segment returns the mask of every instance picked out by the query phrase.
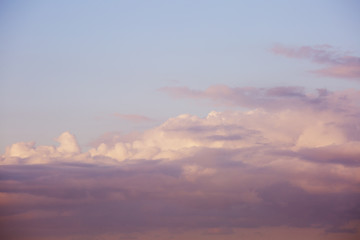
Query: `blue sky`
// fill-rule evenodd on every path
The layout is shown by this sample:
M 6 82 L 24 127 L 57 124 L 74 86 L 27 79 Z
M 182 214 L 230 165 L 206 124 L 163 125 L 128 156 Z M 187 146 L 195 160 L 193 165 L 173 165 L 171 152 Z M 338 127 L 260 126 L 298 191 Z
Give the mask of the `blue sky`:
M 0 18 L 1 104 L 2 117 L 0 124 L 1 133 L 0 146 L 3 151 L 9 144 L 19 141 L 33 141 L 42 144 L 53 143 L 53 137 L 68 130 L 76 134 L 83 148 L 102 133 L 112 131 L 128 132 L 134 130 L 143 130 L 182 113 L 187 113 L 204 116 L 213 109 L 223 111 L 224 107 L 198 104 L 186 99 L 172 99 L 157 89 L 164 87 L 184 86 L 202 90 L 214 84 L 223 84 L 233 87 L 243 87 L 304 86 L 309 89 L 320 88 L 337 89 L 358 88 L 358 82 L 327 78 L 318 78 L 307 71 L 317 69 L 317 64 L 305 60 L 289 59 L 271 54 L 272 45 L 279 43 L 288 46 L 296 46 L 327 44 L 356 55 L 360 53 L 360 35 L 358 29 L 360 4 L 355 1 L 162 1 L 2 1 Z M 114 117 L 114 113 L 144 115 L 157 121 L 134 123 Z

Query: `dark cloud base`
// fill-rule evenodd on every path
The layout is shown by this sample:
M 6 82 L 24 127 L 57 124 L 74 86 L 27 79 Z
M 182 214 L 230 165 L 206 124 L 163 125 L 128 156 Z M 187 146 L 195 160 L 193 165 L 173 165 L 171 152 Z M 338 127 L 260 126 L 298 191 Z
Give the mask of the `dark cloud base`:
M 200 161 L 196 157 L 173 162 L 149 161 L 139 161 L 125 162 L 117 166 L 98 166 L 82 164 L 39 165 L 35 166 L 27 165 L 14 165 L 2 166 L 0 170 L 1 210 L 0 209 L 1 239 L 29 239 L 57 237 L 65 237 L 75 235 L 96 235 L 112 233 L 124 233 L 143 232 L 161 229 L 184 232 L 202 229 L 227 229 L 218 233 L 221 240 L 221 234 L 233 234 L 231 228 L 242 228 L 277 227 L 281 226 L 307 228 L 325 228 L 328 234 L 344 232 L 356 237 L 358 233 L 355 228 L 344 227 L 351 221 L 360 220 L 360 193 L 349 192 L 311 193 L 289 182 L 286 175 L 280 175 L 269 168 L 254 167 L 229 160 L 232 153 L 214 155 L 203 153 Z M 210 175 L 193 173 L 190 177 L 184 174 L 184 165 L 195 162 L 205 169 L 216 167 L 216 172 Z

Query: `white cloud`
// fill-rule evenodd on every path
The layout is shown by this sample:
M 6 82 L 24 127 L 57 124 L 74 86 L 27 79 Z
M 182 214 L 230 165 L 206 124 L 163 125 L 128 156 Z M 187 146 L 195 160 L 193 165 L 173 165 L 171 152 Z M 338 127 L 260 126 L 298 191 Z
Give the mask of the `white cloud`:
M 74 135 L 73 135 L 68 132 L 64 132 L 55 140 L 60 143 L 60 146 L 56 148 L 59 153 L 69 154 L 73 154 L 80 153 L 80 149 L 76 139 Z
M 63 132 L 59 137 L 55 139 L 60 144 L 58 147 L 52 146 L 36 146 L 35 142 L 21 142 L 13 144 L 6 148 L 5 154 L 1 157 L 2 159 L 1 164 L 9 165 L 10 164 L 43 164 L 50 163 L 75 161 L 85 162 L 92 161 L 88 157 L 89 153 L 82 154 L 76 139 L 74 135 L 73 135 L 68 132 Z
M 360 130 L 359 113 L 357 104 L 358 93 L 353 92 L 345 97 L 337 93 L 322 103 L 326 106 L 322 109 L 308 107 L 276 109 L 264 109 L 258 108 L 246 112 L 236 111 L 217 112 L 213 111 L 203 118 L 186 114 L 171 118 L 160 125 L 129 138 L 102 138 L 97 141 L 98 145 L 92 148 L 87 152 L 82 153 L 74 136 L 68 132 L 64 133 L 56 140 L 61 144 L 57 147 L 51 146 L 36 146 L 34 142 L 24 143 L 16 143 L 8 147 L 5 154 L 1 158 L 1 164 L 5 165 L 18 164 L 39 164 L 68 162 L 77 163 L 88 163 L 100 165 L 112 164 L 125 164 L 140 160 L 155 160 L 165 162 L 178 161 L 182 166 L 183 176 L 187 179 L 193 181 L 214 174 L 220 174 L 216 167 L 208 166 L 208 160 L 212 156 L 204 156 L 205 151 L 222 155 L 229 160 L 259 169 L 265 167 L 270 174 L 278 173 L 289 181 L 309 191 L 330 191 L 325 187 L 330 178 L 338 183 L 332 191 L 340 191 L 344 189 L 355 191 L 360 179 L 356 176 L 360 175 L 359 160 Z M 276 89 L 277 94 L 288 98 L 288 91 Z M 309 102 L 309 106 L 314 104 Z

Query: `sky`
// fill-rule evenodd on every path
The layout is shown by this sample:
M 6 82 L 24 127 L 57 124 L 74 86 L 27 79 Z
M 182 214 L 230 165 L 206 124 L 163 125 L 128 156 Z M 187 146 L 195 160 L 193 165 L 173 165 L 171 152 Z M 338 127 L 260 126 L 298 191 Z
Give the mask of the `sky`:
M 0 1 L 0 235 L 2 239 L 77 239 L 308 239 L 359 239 L 360 229 L 360 34 L 358 30 L 360 3 L 354 0 L 275 1 L 156 1 L 40 1 Z

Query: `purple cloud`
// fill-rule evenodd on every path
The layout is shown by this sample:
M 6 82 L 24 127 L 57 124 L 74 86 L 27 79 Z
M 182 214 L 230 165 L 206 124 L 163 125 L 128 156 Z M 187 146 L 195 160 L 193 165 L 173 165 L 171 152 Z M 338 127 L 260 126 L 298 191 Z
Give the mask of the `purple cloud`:
M 325 68 L 313 71 L 312 72 L 318 75 L 328 77 L 342 78 L 351 79 L 359 81 L 360 79 L 360 57 L 348 55 L 348 54 L 339 51 L 333 47 L 329 45 L 309 46 L 304 46 L 296 48 L 292 47 L 287 47 L 280 45 L 276 45 L 272 48 L 272 52 L 276 54 L 291 58 L 298 58 L 307 59 L 316 63 L 320 64 L 327 65 Z
M 118 133 L 109 133 L 99 138 L 90 150 L 82 152 L 74 136 L 66 131 L 57 140 L 60 146 L 37 146 L 35 142 L 22 142 L 11 144 L 0 158 L 0 238 L 12 240 L 112 239 L 237 239 L 246 236 L 250 239 L 288 239 L 299 232 L 308 239 L 356 239 L 359 235 L 360 225 L 359 204 L 360 164 L 359 91 L 330 92 L 324 89 L 311 93 L 299 87 L 253 88 L 232 88 L 225 86 L 213 86 L 203 91 L 180 88 L 162 89 L 169 93 L 173 92 L 182 97 L 211 100 L 219 103 L 252 108 L 247 111 L 210 112 L 205 118 L 184 114 L 169 119 L 160 125 L 140 133 L 125 136 Z
M 163 92 L 171 96 L 171 97 L 199 99 L 209 100 L 216 104 L 219 104 L 236 107 L 257 108 L 261 108 L 269 110 L 300 109 L 305 110 L 303 109 L 309 108 L 319 110 L 326 110 L 330 109 L 338 111 L 347 111 L 350 109 L 358 109 L 358 101 L 360 97 L 360 92 L 355 90 L 348 90 L 340 92 L 331 92 L 325 89 L 318 89 L 312 93 L 306 92 L 304 88 L 292 86 L 268 88 L 242 87 L 229 87 L 225 85 L 214 85 L 204 90 L 193 90 L 186 87 L 164 87 L 159 90 Z
M 244 164 L 234 165 L 231 156 L 236 158 L 236 153 L 231 153 L 211 155 L 205 152 L 193 158 L 184 159 L 185 162 L 171 162 L 167 163 L 140 161 L 127 165 L 112 167 L 107 167 L 60 165 L 34 167 L 30 166 L 6 166 L 1 169 L 1 202 L 0 221 L 2 228 L 0 235 L 3 239 L 51 239 L 55 236 L 65 239 L 82 235 L 89 238 L 111 233 L 130 234 L 141 233 L 146 236 L 147 232 L 165 228 L 170 232 L 186 232 L 197 230 L 203 232 L 204 236 L 213 235 L 223 240 L 228 235 L 236 235 L 236 229 L 288 226 L 306 229 L 317 228 L 332 232 L 344 229 L 348 222 L 360 220 L 357 212 L 360 196 L 357 192 L 319 193 L 308 192 L 297 186 L 289 183 L 286 174 L 281 174 L 270 167 L 259 168 Z M 203 169 L 216 167 L 217 171 L 211 175 L 202 174 L 190 180 L 182 175 L 184 164 L 202 164 Z M 349 237 L 357 235 L 356 228 L 350 228 L 346 234 Z

